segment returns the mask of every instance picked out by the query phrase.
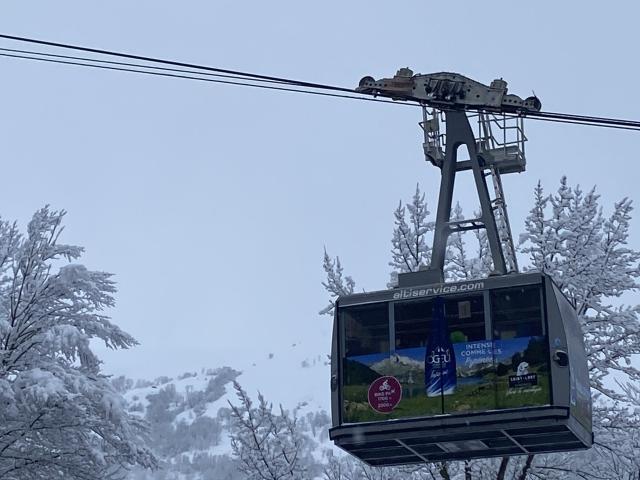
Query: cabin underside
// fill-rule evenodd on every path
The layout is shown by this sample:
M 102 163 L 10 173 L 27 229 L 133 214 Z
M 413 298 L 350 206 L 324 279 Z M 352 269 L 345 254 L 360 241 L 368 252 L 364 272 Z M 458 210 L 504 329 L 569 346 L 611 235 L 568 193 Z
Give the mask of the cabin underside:
M 341 448 L 372 466 L 384 466 L 467 459 L 556 452 L 589 448 L 592 443 L 592 435 L 570 415 L 567 408 L 548 406 L 507 411 L 460 415 L 444 415 L 435 417 L 346 425 L 330 429 L 330 437 Z

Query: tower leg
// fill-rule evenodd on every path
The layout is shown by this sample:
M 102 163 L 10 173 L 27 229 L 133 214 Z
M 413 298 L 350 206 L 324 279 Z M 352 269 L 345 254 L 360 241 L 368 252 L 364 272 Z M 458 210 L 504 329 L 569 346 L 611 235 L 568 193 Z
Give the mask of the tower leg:
M 485 228 L 493 260 L 495 274 L 507 274 L 504 256 L 483 171 L 477 151 L 475 138 L 467 117 L 464 111 L 446 110 L 446 134 L 445 157 L 442 167 L 441 176 L 441 181 L 431 262 L 425 276 L 429 283 L 444 282 L 444 267 L 448 236 L 454 231 L 475 228 Z M 481 214 L 474 227 L 464 228 L 452 228 L 451 221 L 451 209 L 455 179 L 458 147 L 465 145 L 468 149 L 472 170 L 481 208 Z

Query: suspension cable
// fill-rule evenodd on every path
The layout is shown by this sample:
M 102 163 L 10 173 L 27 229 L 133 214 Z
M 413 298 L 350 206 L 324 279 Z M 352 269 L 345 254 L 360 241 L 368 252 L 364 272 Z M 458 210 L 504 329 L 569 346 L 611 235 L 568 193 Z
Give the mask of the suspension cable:
M 119 52 L 16 36 L 0 34 L 0 39 L 3 39 L 46 46 L 134 60 L 180 68 L 170 68 L 134 63 L 119 62 L 108 60 L 4 48 L 0 48 L 0 56 L 21 59 L 45 61 L 45 62 L 121 71 L 142 74 L 205 81 L 213 83 L 227 84 L 243 86 L 358 100 L 372 101 L 411 106 L 424 106 L 423 102 L 404 101 L 400 102 L 368 96 L 353 89 L 323 84 L 220 68 Z M 523 112 L 519 114 L 504 114 L 508 116 L 519 116 L 544 121 L 630 130 L 640 130 L 640 121 L 552 112 Z M 322 92 L 317 90 L 325 90 L 342 93 L 341 94 Z M 469 108 L 470 111 L 483 111 L 484 109 Z

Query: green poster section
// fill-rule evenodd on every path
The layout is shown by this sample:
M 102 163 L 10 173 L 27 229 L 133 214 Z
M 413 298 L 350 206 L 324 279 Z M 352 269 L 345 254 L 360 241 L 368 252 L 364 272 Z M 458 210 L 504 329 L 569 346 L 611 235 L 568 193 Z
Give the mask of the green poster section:
M 343 423 L 353 423 L 402 418 L 426 417 L 435 415 L 496 410 L 502 409 L 546 405 L 550 403 L 548 345 L 546 336 L 534 336 L 490 341 L 461 342 L 453 344 L 456 363 L 456 386 L 453 393 L 436 397 L 427 397 L 425 390 L 425 359 L 428 347 L 400 349 L 391 354 L 387 353 L 363 355 L 345 358 L 343 365 Z M 376 412 L 368 403 L 368 389 L 372 382 L 382 376 L 394 376 L 402 386 L 402 399 L 392 411 L 385 414 Z

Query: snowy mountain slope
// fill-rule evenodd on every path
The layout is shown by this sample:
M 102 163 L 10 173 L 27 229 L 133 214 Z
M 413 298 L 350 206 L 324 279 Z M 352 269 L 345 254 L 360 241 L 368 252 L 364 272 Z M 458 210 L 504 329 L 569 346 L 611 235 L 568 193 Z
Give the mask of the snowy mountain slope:
M 152 381 L 117 378 L 113 382 L 123 394 L 130 410 L 148 421 L 151 427 L 151 441 L 163 463 L 163 476 L 148 477 L 142 472 L 133 472 L 132 478 L 210 478 L 201 474 L 209 469 L 229 469 L 229 479 L 235 478 L 230 458 L 231 450 L 229 435 L 229 403 L 238 404 L 233 385 L 235 379 L 256 402 L 259 393 L 274 406 L 274 411 L 279 413 L 279 405 L 290 411 L 295 409 L 300 426 L 310 440 L 309 453 L 318 462 L 322 462 L 334 449 L 328 438 L 330 400 L 329 381 L 330 374 L 328 353 L 330 345 L 329 328 L 320 324 L 314 335 L 307 331 L 308 339 L 303 339 L 278 350 L 258 352 L 251 358 L 233 358 L 226 367 L 203 368 L 171 378 L 160 377 Z M 219 462 L 224 461 L 224 468 Z
M 240 373 L 236 380 L 254 397 L 259 392 L 270 402 L 291 409 L 300 404 L 305 404 L 301 411 L 329 410 L 330 404 L 328 354 L 317 353 L 310 356 L 303 345 L 293 344 L 286 353 L 270 353 L 240 365 L 228 365 Z M 198 371 L 188 372 L 175 378 L 160 377 L 152 381 L 139 381 L 127 390 L 124 396 L 130 404 L 138 404 L 146 409 L 149 402 L 147 397 L 157 393 L 159 389 L 165 388 L 169 385 L 173 385 L 178 393 L 185 395 L 190 391 L 201 391 L 206 389 L 207 384 L 219 376 L 215 369 L 202 369 Z M 222 406 L 228 406 L 227 401 L 235 399 L 231 388 L 226 388 L 227 392 L 221 397 L 207 406 L 207 414 L 211 415 Z

